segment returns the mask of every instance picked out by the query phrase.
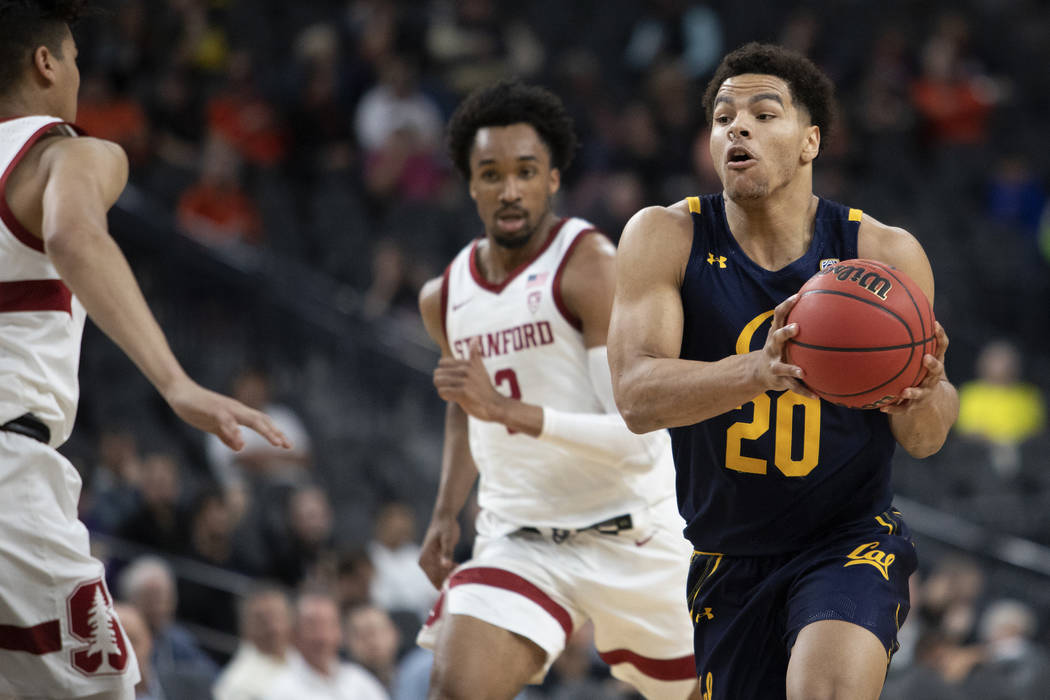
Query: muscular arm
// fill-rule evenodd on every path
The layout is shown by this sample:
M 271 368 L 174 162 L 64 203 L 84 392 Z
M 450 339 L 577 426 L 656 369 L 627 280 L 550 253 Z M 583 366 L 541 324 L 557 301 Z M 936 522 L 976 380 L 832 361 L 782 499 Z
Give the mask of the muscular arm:
M 215 433 L 229 446 L 239 450 L 243 444 L 238 425 L 251 427 L 277 446 L 291 447 L 288 441 L 265 415 L 238 402 L 200 387 L 185 374 L 149 309 L 123 254 L 109 235 L 106 214 L 127 183 L 127 158 L 118 145 L 92 138 L 54 138 L 41 143 L 38 165 L 43 177 L 39 200 L 43 204 L 38 219 L 31 219 L 29 229 L 42 238 L 48 255 L 64 282 L 80 300 L 92 320 L 128 355 L 182 419 L 199 428 Z
M 944 374 L 944 358 L 949 338 L 938 322 L 935 327 L 937 347 L 933 355 L 927 354 L 923 360 L 928 372 L 926 379 L 918 386 L 902 391 L 904 402 L 898 405 L 884 407 L 883 411 L 889 413 L 892 433 L 896 439 L 912 456 L 920 458 L 936 453 L 943 444 L 951 427 L 958 416 L 959 406 L 957 391 Z M 935 289 L 933 273 L 923 248 L 915 238 L 905 230 L 887 226 L 865 215 L 858 236 L 858 256 L 888 263 L 903 271 L 921 287 L 932 305 Z
M 460 534 L 457 519 L 478 476 L 477 469 L 470 452 L 467 428 L 467 415 L 457 403 L 449 400 L 446 410 L 440 481 L 431 519 L 420 554 L 420 566 L 438 589 L 454 565 L 452 555 Z M 420 310 L 426 330 L 442 351 L 442 358 L 451 357 L 442 322 L 441 294 L 442 278 L 437 278 L 428 282 L 421 291 L 419 301 Z
M 692 243 L 692 220 L 684 203 L 670 207 L 651 207 L 638 212 L 626 225 L 617 256 L 617 282 L 609 333 L 609 359 L 617 405 L 631 430 L 638 432 L 694 424 L 735 408 L 767 390 L 791 389 L 803 395 L 810 394 L 795 378 L 802 376 L 800 368 L 780 361 L 784 342 L 795 333 L 794 327 L 784 328 L 784 320 L 794 301 L 793 297 L 777 307 L 765 348 L 746 354 L 729 356 L 713 363 L 679 359 L 684 327 L 684 318 L 680 290 Z

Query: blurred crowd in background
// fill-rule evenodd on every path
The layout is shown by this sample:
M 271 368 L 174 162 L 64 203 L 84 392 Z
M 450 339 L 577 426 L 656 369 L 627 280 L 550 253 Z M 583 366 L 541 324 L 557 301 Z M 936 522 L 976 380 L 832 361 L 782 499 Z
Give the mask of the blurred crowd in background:
M 414 563 L 439 476 L 443 409 L 428 380 L 437 352 L 425 341 L 415 304 L 417 290 L 483 229 L 444 151 L 443 124 L 460 99 L 476 86 L 513 74 L 559 93 L 574 117 L 581 146 L 556 202 L 559 212 L 589 218 L 614 240 L 635 210 L 720 188 L 710 162 L 699 95 L 723 54 L 748 40 L 774 41 L 810 55 L 836 82 L 841 117 L 815 168 L 815 191 L 915 233 L 925 247 L 937 279 L 935 311 L 952 340 L 946 364 L 963 402 L 959 424 L 941 454 L 920 462 L 898 456 L 898 493 L 941 518 L 938 533 L 922 532 L 912 608 L 887 685 L 886 698 L 1044 698 L 1050 666 L 1050 452 L 1044 398 L 1050 387 L 1050 283 L 1049 134 L 1043 116 L 1050 107 L 1050 5 L 1033 0 L 783 2 L 762 6 L 670 0 L 455 0 L 109 0 L 106 14 L 78 28 L 82 82 L 78 121 L 89 133 L 121 143 L 132 161 L 131 183 L 111 223 L 173 345 L 196 377 L 272 414 L 297 447 L 278 454 L 256 440 L 238 455 L 181 428 L 127 361 L 92 328 L 85 337 L 79 426 L 65 450 L 84 475 L 82 513 L 110 567 L 114 592 L 140 614 L 148 689 L 166 686 L 166 698 L 203 697 L 222 672 L 216 698 L 285 697 L 271 681 L 303 658 L 366 669 L 394 698 L 423 698 L 430 658 L 412 642 L 436 594 Z M 533 698 L 632 698 L 600 667 L 583 628 Z M 996 553 L 1003 541 L 1029 547 L 1021 559 Z M 469 553 L 471 507 L 459 553 Z

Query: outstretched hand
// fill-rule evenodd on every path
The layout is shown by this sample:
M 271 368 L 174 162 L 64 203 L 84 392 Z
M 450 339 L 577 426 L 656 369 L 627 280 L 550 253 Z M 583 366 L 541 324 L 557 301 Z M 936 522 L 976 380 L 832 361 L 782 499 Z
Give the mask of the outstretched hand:
M 901 414 L 920 409 L 930 401 L 941 381 L 946 379 L 944 364 L 944 360 L 949 341 L 947 334 L 939 322 L 935 322 L 935 328 L 936 346 L 934 354 L 926 354 L 923 359 L 923 363 L 927 371 L 925 378 L 917 385 L 903 390 L 897 403 L 880 407 L 881 412 L 891 414 Z
M 758 369 L 759 378 L 768 390 L 790 390 L 805 397 L 816 398 L 815 394 L 804 385 L 804 371 L 799 366 L 784 362 L 784 349 L 788 339 L 796 336 L 799 330 L 797 323 L 785 325 L 788 314 L 798 300 L 797 294 L 787 298 L 775 308 L 771 327 L 764 346 L 760 352 L 761 363 Z
M 182 420 L 199 429 L 216 435 L 232 450 L 241 450 L 245 443 L 239 426 L 248 427 L 259 434 L 275 447 L 292 448 L 292 443 L 276 426 L 266 414 L 251 408 L 232 398 L 204 388 L 188 378 L 180 382 L 164 396 L 173 410 Z

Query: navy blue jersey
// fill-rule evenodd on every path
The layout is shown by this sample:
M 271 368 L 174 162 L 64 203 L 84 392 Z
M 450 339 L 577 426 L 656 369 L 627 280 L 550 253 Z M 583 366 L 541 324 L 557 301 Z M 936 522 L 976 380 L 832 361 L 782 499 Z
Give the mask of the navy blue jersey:
M 676 468 L 679 508 L 687 523 L 685 534 L 697 550 L 741 556 L 778 554 L 798 550 L 837 527 L 877 515 L 891 506 L 890 462 L 895 445 L 887 415 L 878 411 L 849 409 L 787 391 L 768 391 L 742 406 L 692 426 L 671 429 Z M 728 228 L 722 194 L 688 198 L 694 227 L 692 248 L 681 289 L 684 317 L 681 358 L 709 362 L 762 348 L 771 324 L 774 307 L 796 291 L 824 265 L 857 257 L 857 236 L 862 212 L 824 199 L 819 200 L 811 246 L 803 256 L 776 272 L 756 265 L 742 250 Z

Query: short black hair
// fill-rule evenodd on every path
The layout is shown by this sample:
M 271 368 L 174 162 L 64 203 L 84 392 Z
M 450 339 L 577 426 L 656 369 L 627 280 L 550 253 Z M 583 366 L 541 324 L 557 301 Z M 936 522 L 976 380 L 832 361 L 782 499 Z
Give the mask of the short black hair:
M 525 84 L 512 78 L 476 89 L 457 108 L 449 121 L 447 137 L 448 152 L 455 166 L 466 179 L 470 180 L 470 154 L 477 131 L 481 128 L 525 123 L 532 126 L 549 151 L 552 167 L 564 172 L 571 163 L 577 147 L 577 141 L 572 120 L 559 97 L 543 87 Z
M 819 128 L 821 136 L 820 147 L 822 151 L 832 130 L 835 118 L 834 87 L 830 79 L 810 60 L 801 54 L 777 45 L 749 42 L 725 56 L 706 88 L 703 98 L 703 102 L 708 124 L 712 123 L 714 115 L 714 103 L 719 89 L 726 79 L 743 74 L 762 74 L 775 76 L 787 82 L 793 102 L 804 107 L 809 114 L 811 123 Z
M 20 80 L 24 69 L 30 64 L 34 50 L 42 45 L 61 58 L 61 46 L 67 30 L 86 13 L 88 0 L 0 0 L 0 95 L 8 93 Z

